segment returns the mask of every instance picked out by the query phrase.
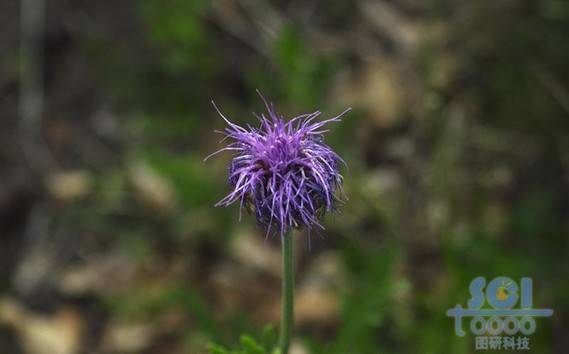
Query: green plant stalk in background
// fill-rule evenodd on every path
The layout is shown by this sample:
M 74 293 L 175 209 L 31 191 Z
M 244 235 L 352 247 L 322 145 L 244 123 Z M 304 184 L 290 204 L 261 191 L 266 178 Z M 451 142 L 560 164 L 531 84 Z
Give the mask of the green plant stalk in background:
M 282 315 L 279 342 L 279 354 L 288 354 L 288 351 L 293 328 L 294 316 L 294 275 L 293 252 L 293 232 L 291 229 L 287 234 L 282 237 L 282 260 L 283 264 L 282 275 Z

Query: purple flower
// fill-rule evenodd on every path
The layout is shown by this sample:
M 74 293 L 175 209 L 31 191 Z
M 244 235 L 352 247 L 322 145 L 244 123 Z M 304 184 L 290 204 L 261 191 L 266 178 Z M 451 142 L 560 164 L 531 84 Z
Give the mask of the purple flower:
M 212 102 L 216 110 L 229 126 L 221 134 L 234 141 L 205 159 L 223 151 L 232 151 L 234 155 L 229 167 L 229 184 L 233 190 L 215 206 L 227 206 L 238 201 L 240 205 L 240 218 L 243 206 L 255 212 L 258 223 L 265 227 L 268 235 L 274 225 L 283 237 L 290 228 L 299 228 L 303 226 L 310 230 L 316 226 L 323 229 L 318 219 L 326 212 L 334 209 L 334 203 L 339 200 L 336 192 L 341 191 L 342 177 L 339 171 L 339 162 L 344 162 L 334 151 L 323 142 L 323 134 L 329 130 L 323 128 L 327 123 L 340 121 L 340 117 L 351 109 L 348 109 L 336 117 L 321 121 L 315 121 L 321 112 L 300 115 L 286 122 L 262 96 L 268 111 L 268 117 L 263 114 L 259 117 L 260 125 L 257 129 L 248 125 L 244 128 L 229 121 Z

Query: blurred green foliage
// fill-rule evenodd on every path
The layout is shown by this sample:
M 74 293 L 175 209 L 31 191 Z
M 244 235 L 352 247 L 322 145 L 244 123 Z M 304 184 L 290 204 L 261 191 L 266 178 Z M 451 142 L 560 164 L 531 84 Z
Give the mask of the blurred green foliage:
M 181 0 L 173 0 L 159 1 L 145 0 L 140 3 L 140 10 L 143 20 L 148 26 L 148 41 L 157 48 L 162 55 L 162 65 L 167 72 L 174 75 L 190 70 L 196 70 L 202 73 L 215 68 L 214 56 L 209 53 L 210 48 L 207 37 L 207 31 L 203 22 L 203 17 L 209 5 L 208 1 L 202 0 L 185 1 Z
M 298 329 L 297 336 L 314 354 L 445 353 L 473 353 L 472 340 L 454 337 L 452 321 L 444 315 L 447 309 L 468 300 L 468 284 L 475 276 L 532 276 L 535 282 L 535 305 L 555 307 L 556 319 L 541 321 L 531 343 L 536 353 L 549 353 L 569 313 L 566 209 L 568 199 L 561 152 L 569 134 L 569 121 L 564 101 L 569 79 L 569 52 L 565 48 L 569 7 L 565 1 L 429 1 L 421 5 L 429 9 L 419 15 L 446 26 L 449 35 L 441 43 L 424 42 L 412 68 L 417 70 L 425 99 L 414 108 L 418 117 L 405 117 L 392 128 L 377 128 L 365 107 L 358 107 L 331 130 L 328 142 L 347 159 L 346 186 L 350 199 L 340 214 L 327 219 L 327 237 L 319 247 L 336 249 L 347 274 L 346 287 L 339 290 L 341 307 L 338 322 L 332 330 Z M 213 204 L 225 195 L 226 155 L 203 163 L 203 158 L 221 146 L 212 130 L 224 128 L 209 103 L 213 97 L 235 122 L 255 124 L 250 111 L 264 111 L 254 89 L 259 89 L 287 113 L 321 109 L 328 115 L 337 114 L 338 102 L 329 102 L 329 89 L 340 71 L 366 62 L 340 50 L 330 55 L 316 48 L 304 24 L 287 20 L 262 53 L 224 33 L 221 25 L 213 21 L 211 1 L 145 0 L 136 4 L 144 30 L 143 43 L 151 48 L 130 81 L 119 75 L 109 80 L 129 94 L 129 134 L 124 141 L 128 160 L 143 160 L 172 185 L 178 203 L 172 214 L 162 217 L 146 210 L 131 210 L 123 171 L 108 171 L 103 175 L 90 209 L 68 211 L 67 217 L 90 220 L 85 227 L 100 233 L 112 227 L 121 237 L 120 248 L 138 263 L 152 262 L 164 243 L 176 251 L 192 247 L 191 257 L 183 252 L 175 255 L 188 262 L 195 273 L 211 271 L 200 257 L 213 263 L 230 257 L 228 249 L 237 232 L 237 208 L 214 209 Z M 206 288 L 190 277 L 184 285 L 167 282 L 154 291 L 143 285 L 105 300 L 111 313 L 121 319 L 150 321 L 173 308 L 195 321 L 184 334 L 191 341 L 199 335 L 216 344 L 210 347 L 211 354 L 269 354 L 274 346 L 274 336 L 267 330 L 257 338 L 241 334 L 256 330 L 250 315 L 236 310 L 220 320 Z M 359 29 L 348 5 L 334 3 L 331 17 L 320 20 L 343 29 Z M 410 139 L 415 144 L 409 159 L 388 156 L 391 139 Z M 123 213 L 128 209 L 135 216 L 122 228 L 116 228 L 101 215 Z M 385 189 L 379 180 L 385 170 L 399 176 L 392 189 Z M 447 84 L 435 82 L 438 73 L 449 69 Z M 393 60 L 390 49 L 379 60 Z M 442 56 L 453 58 L 446 69 Z M 244 218 L 245 225 L 253 230 L 251 218 Z
M 239 348 L 232 350 L 216 344 L 210 344 L 209 348 L 210 354 L 276 354 L 278 351 L 274 349 L 276 344 L 276 337 L 275 332 L 272 327 L 268 326 L 264 328 L 259 340 L 258 341 L 250 335 L 241 335 L 239 339 Z
M 274 43 L 272 51 L 272 57 L 274 69 L 269 72 L 265 70 L 252 73 L 252 85 L 266 89 L 284 101 L 291 103 L 299 108 L 312 109 L 323 98 L 330 83 L 335 65 L 333 57 L 327 57 L 314 53 L 309 50 L 301 33 L 295 27 L 290 26 L 283 29 Z
M 502 200 L 482 184 L 480 174 L 468 175 L 467 158 L 458 151 L 463 138 L 473 138 L 469 133 L 446 141 L 448 122 L 454 119 L 444 99 L 454 93 L 431 88 L 440 105 L 425 113 L 433 117 L 425 130 L 435 147 L 428 163 L 433 169 L 421 171 L 432 178 L 428 193 L 437 193 L 453 207 L 469 204 L 471 209 L 458 211 L 454 216 L 458 221 L 466 218 L 462 229 L 450 222 L 439 230 L 442 239 L 439 250 L 432 256 L 439 259 L 443 279 L 423 279 L 429 284 L 420 288 L 412 279 L 392 275 L 412 256 L 414 245 L 400 239 L 397 207 L 404 207 L 402 203 L 386 204 L 392 207 L 375 207 L 376 200 L 366 200 L 363 187 L 346 180 L 351 193 L 363 197 L 353 202 L 368 203 L 361 208 L 365 219 L 374 220 L 385 229 L 389 242 L 353 240 L 336 244 L 348 268 L 350 291 L 343 293 L 341 318 L 333 336 L 324 343 L 303 335 L 313 353 L 359 354 L 405 352 L 438 353 L 470 353 L 473 343 L 452 336 L 452 323 L 444 315 L 446 308 L 467 300 L 469 280 L 481 274 L 488 276 L 507 274 L 515 278 L 525 275 L 533 276 L 537 284 L 536 303 L 562 304 L 566 295 L 560 280 L 552 279 L 551 273 L 559 263 L 564 243 L 557 235 L 563 226 L 551 218 L 552 208 L 549 192 L 537 186 L 537 195 L 521 190 L 517 201 L 503 207 L 512 211 L 502 216 L 503 227 L 500 231 L 484 226 L 487 207 Z M 567 51 L 561 53 L 556 47 L 560 40 L 554 21 L 567 21 L 567 13 L 559 0 L 533 5 L 548 16 L 525 13 L 528 3 L 496 5 L 493 1 L 479 1 L 468 5 L 442 5 L 440 13 L 434 15 L 448 20 L 452 28 L 449 49 L 459 62 L 458 72 L 473 76 L 473 82 L 459 83 L 462 96 L 479 108 L 473 114 L 486 124 L 501 130 L 550 133 L 559 126 L 568 127 L 558 117 L 562 112 L 549 91 L 539 84 L 539 67 L 551 67 L 566 73 Z M 265 61 L 252 54 L 247 59 L 259 64 L 244 67 L 242 86 L 252 94 L 257 87 L 275 100 L 285 102 L 291 107 L 312 109 L 323 99 L 342 60 L 341 56 L 326 56 L 312 49 L 301 29 L 293 25 L 287 25 L 279 32 Z M 162 106 L 164 110 L 178 112 L 172 119 L 163 112 L 143 117 L 148 145 L 144 157 L 173 183 L 184 208 L 194 208 L 211 203 L 223 190 L 220 180 L 213 179 L 197 154 L 188 155 L 177 152 L 175 141 L 183 146 L 183 140 L 204 127 L 221 126 L 221 122 L 206 124 L 193 107 L 176 99 L 174 109 Z M 145 0 L 141 5 L 143 17 L 149 28 L 148 39 L 160 52 L 164 71 L 170 74 L 222 75 L 219 60 L 211 50 L 218 45 L 203 19 L 209 5 L 205 2 L 168 1 L 164 4 Z M 213 354 L 266 354 L 271 346 L 247 336 L 241 336 L 239 349 L 231 350 L 218 346 L 210 347 Z M 340 151 L 352 149 L 350 127 L 358 122 L 357 114 L 338 127 L 331 139 Z M 430 69 L 437 64 L 437 51 L 426 47 L 424 52 L 425 86 L 429 87 Z M 369 176 L 360 161 L 350 161 L 356 168 L 351 178 L 365 181 Z M 202 318 L 204 326 L 200 329 L 215 338 L 215 324 Z M 542 331 L 536 335 L 535 346 L 548 342 Z M 444 10 L 463 14 L 455 22 Z M 483 168 L 490 168 L 494 162 L 482 155 L 477 157 L 487 163 Z M 205 102 L 210 98 L 197 92 L 192 92 Z M 188 311 L 194 313 L 200 306 L 187 306 Z M 217 92 L 223 92 L 226 83 L 220 82 Z M 422 263 L 412 263 L 407 267 L 423 267 Z M 248 102 L 238 102 L 240 107 L 249 107 Z M 198 294 L 193 292 L 189 299 L 195 299 Z M 164 144 L 174 146 L 165 151 Z M 238 121 L 250 121 L 239 116 Z

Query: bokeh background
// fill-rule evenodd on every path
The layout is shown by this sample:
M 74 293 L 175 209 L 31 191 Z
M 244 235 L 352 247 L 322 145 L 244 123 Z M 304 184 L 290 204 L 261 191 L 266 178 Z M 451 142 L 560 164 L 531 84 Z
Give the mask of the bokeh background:
M 325 218 L 326 231 L 313 235 L 309 251 L 305 232 L 297 234 L 296 334 L 292 354 L 474 353 L 474 337 L 457 338 L 445 310 L 468 301 L 468 283 L 476 276 L 534 277 L 534 306 L 554 308 L 553 318 L 539 320 L 530 344 L 532 353 L 569 353 L 569 2 L 562 0 L 384 0 L 378 1 L 154 0 L 4 0 L 0 1 L 0 317 L 0 354 L 146 353 L 151 354 L 206 353 L 209 342 L 236 349 L 243 333 L 261 342 L 266 324 L 278 326 L 280 303 L 280 261 L 278 237 L 266 240 L 250 215 L 238 223 L 238 207 L 216 208 L 212 205 L 226 194 L 227 154 L 203 163 L 203 157 L 221 147 L 213 130 L 225 127 L 209 102 L 214 98 L 226 115 L 239 124 L 254 123 L 263 106 L 254 89 L 259 89 L 288 117 L 320 109 L 328 118 L 351 106 L 354 110 L 333 127 L 326 141 L 346 160 L 345 187 L 349 200 L 338 213 Z

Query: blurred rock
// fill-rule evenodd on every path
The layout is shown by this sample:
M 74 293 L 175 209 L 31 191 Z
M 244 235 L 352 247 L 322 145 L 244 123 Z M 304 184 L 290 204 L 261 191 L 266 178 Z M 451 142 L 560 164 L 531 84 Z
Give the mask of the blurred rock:
M 378 213 L 388 221 L 395 223 L 399 220 L 399 213 L 401 205 L 401 194 L 403 190 L 403 181 L 400 173 L 394 168 L 377 168 L 368 172 L 361 180 L 363 182 L 359 185 L 360 189 L 361 197 L 368 201 L 368 207 L 373 206 Z
M 301 342 L 297 340 L 293 340 L 291 343 L 289 351 L 290 354 L 309 354 L 310 352 L 308 348 Z
M 327 252 L 315 257 L 295 290 L 295 320 L 298 325 L 310 325 L 321 324 L 328 325 L 337 323 L 339 317 L 340 303 L 340 295 L 339 290 L 344 283 L 345 276 L 341 266 L 341 262 L 336 253 L 332 252 Z M 274 322 L 278 322 L 280 318 L 280 297 L 275 299 L 271 307 L 267 312 L 267 321 Z
M 162 176 L 146 163 L 142 162 L 136 162 L 131 166 L 129 171 L 131 182 L 134 188 L 137 198 L 147 207 L 157 211 L 169 211 L 173 209 L 175 205 L 175 200 L 174 189 L 168 180 Z
M 308 323 L 316 323 L 329 324 L 338 322 L 340 308 L 339 299 L 340 295 L 339 290 L 345 285 L 345 273 L 337 253 L 333 252 L 326 252 L 315 257 L 310 264 L 302 281 L 298 287 L 295 303 L 295 316 L 296 320 L 299 324 Z
M 401 177 L 396 169 L 388 168 L 377 168 L 377 169 L 369 171 L 364 180 L 364 183 L 362 187 L 363 191 L 369 196 L 375 198 L 383 198 L 387 194 L 400 190 L 402 183 Z
M 305 286 L 298 289 L 295 301 L 295 320 L 299 325 L 308 324 L 332 324 L 337 322 L 339 315 L 339 296 L 336 292 L 316 286 Z
M 405 99 L 405 86 L 402 81 L 403 77 L 396 66 L 387 61 L 380 62 L 372 62 L 363 67 L 360 72 L 344 77 L 341 81 L 336 84 L 333 96 L 341 104 L 347 104 L 355 106 L 364 107 L 368 110 L 372 120 L 377 127 L 385 129 L 390 128 L 398 124 L 404 116 L 403 113 L 407 107 L 407 103 Z
M 210 277 L 210 281 L 214 291 L 217 305 L 215 309 L 224 312 L 233 311 L 237 307 L 247 312 L 260 323 L 266 323 L 267 314 L 269 310 L 273 308 L 273 302 L 277 300 L 280 292 L 279 282 L 276 277 L 268 277 L 250 268 L 239 266 L 234 262 L 224 262 L 215 267 Z
M 342 262 L 337 252 L 333 251 L 327 251 L 312 258 L 309 266 L 304 275 L 301 285 L 319 286 L 336 290 L 345 286 L 346 282 L 346 273 Z
M 281 266 L 280 252 L 278 249 L 271 247 L 270 242 L 264 242 L 264 239 L 255 233 L 248 230 L 242 230 L 233 239 L 230 247 L 230 251 L 233 257 L 243 264 L 256 270 L 263 271 L 276 276 L 280 276 Z
M 416 153 L 414 143 L 410 137 L 400 137 L 396 138 L 392 138 L 386 142 L 385 151 L 385 155 L 392 159 L 399 161 L 407 161 L 411 159 Z
M 31 354 L 75 354 L 79 352 L 82 332 L 83 328 L 82 319 L 78 311 L 71 307 L 63 307 L 54 313 L 49 315 L 35 313 L 26 309 L 13 299 L 3 298 L 0 302 L 0 322 L 3 322 L 13 327 L 19 338 L 26 353 Z
M 61 292 L 67 295 L 80 295 L 92 292 L 103 294 L 111 292 L 118 292 L 132 285 L 135 277 L 136 271 L 135 265 L 128 259 L 123 256 L 115 254 L 109 254 L 108 256 L 102 257 L 96 257 L 75 267 L 71 267 L 63 271 L 58 281 L 58 287 Z
M 51 195 L 56 199 L 65 202 L 72 201 L 83 197 L 90 193 L 92 189 L 92 177 L 85 171 L 66 171 L 62 172 L 58 172 L 49 177 L 47 183 L 47 187 Z
M 120 130 L 117 117 L 109 105 L 102 105 L 91 115 L 90 120 L 93 130 L 103 137 L 110 139 L 116 139 Z
M 102 342 L 102 351 L 105 353 L 109 352 L 113 353 L 117 352 L 124 353 L 137 353 L 149 347 L 155 336 L 156 331 L 152 324 L 144 323 L 136 324 L 113 322 L 111 322 L 106 329 Z

